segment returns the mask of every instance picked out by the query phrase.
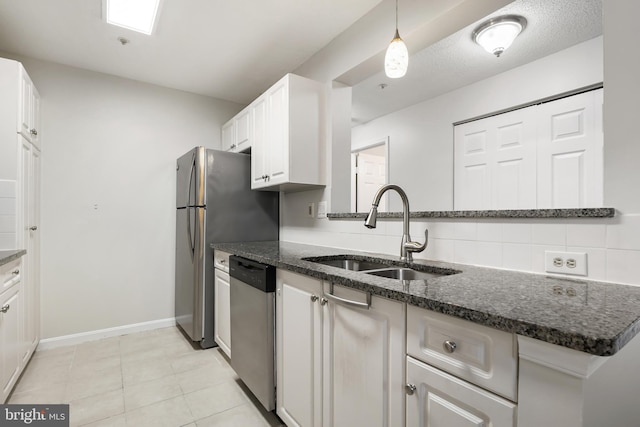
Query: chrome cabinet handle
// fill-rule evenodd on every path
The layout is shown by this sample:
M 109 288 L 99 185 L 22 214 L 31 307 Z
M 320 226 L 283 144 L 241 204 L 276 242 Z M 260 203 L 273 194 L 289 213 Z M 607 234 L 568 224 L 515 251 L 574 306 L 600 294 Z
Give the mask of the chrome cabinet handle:
M 417 388 L 416 385 L 412 384 L 406 384 L 405 386 L 405 390 L 407 395 L 413 395 Z
M 454 341 L 446 340 L 443 345 L 444 348 L 446 352 L 451 353 L 452 353 L 456 350 L 457 346 L 457 345 Z
M 14 275 L 18 275 L 20 274 L 20 270 L 18 269 L 15 270 L 11 273 Z
M 38 133 L 36 129 L 31 129 L 30 132 L 31 135 L 37 136 Z
M 28 228 L 32 231 L 35 231 L 39 228 L 36 226 L 32 226 Z
M 323 306 L 327 304 L 328 302 L 329 301 L 325 298 L 322 298 L 320 301 L 321 305 Z
M 311 294 L 311 298 L 310 296 L 312 302 L 316 302 L 319 298 L 317 295 L 313 294 L 312 296 Z
M 0 313 L 7 313 L 10 308 L 10 305 L 9 304 L 5 304 L 1 309 L 0 307 Z

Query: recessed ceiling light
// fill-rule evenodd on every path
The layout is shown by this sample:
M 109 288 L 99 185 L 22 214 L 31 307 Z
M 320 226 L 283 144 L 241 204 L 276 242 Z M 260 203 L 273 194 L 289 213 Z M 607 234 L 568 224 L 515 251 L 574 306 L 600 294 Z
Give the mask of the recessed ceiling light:
M 161 0 L 103 0 L 104 12 L 104 16 L 107 23 L 118 26 L 149 35 L 152 33 L 159 8 Z

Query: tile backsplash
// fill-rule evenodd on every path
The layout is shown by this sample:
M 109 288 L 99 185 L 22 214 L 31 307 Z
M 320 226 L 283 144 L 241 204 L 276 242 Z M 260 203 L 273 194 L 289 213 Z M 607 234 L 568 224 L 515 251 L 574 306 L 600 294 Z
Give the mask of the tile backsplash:
M 429 243 L 426 252 L 414 255 L 415 258 L 436 260 L 545 274 L 545 251 L 587 252 L 588 279 L 640 285 L 640 214 L 626 214 L 612 218 L 596 219 L 577 218 L 569 219 L 444 219 L 412 218 L 410 234 L 413 240 L 423 241 L 425 228 L 429 230 Z M 395 219 L 379 219 L 377 229 L 365 229 L 361 220 L 349 219 L 329 219 L 287 220 L 286 215 L 281 230 L 281 240 L 395 255 L 399 254 L 402 231 L 402 221 Z M 584 276 L 570 276 L 576 278 Z

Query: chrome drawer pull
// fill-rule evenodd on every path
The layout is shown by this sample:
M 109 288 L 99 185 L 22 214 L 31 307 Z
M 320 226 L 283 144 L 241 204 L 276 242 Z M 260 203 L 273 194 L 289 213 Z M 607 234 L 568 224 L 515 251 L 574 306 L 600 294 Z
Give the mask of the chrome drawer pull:
M 0 307 L 0 313 L 7 313 L 10 308 L 10 305 L 9 304 L 5 304 L 1 309 Z
M 405 386 L 405 390 L 407 395 L 413 395 L 417 388 L 416 385 L 412 384 L 406 384 Z
M 18 269 L 15 270 L 11 273 L 14 275 L 18 275 L 20 274 L 20 270 Z
M 452 353 L 456 350 L 457 346 L 457 345 L 454 341 L 446 340 L 443 345 L 444 348 L 446 352 L 451 353 Z
M 315 302 L 320 298 L 316 295 L 311 295 L 311 301 L 313 302 Z

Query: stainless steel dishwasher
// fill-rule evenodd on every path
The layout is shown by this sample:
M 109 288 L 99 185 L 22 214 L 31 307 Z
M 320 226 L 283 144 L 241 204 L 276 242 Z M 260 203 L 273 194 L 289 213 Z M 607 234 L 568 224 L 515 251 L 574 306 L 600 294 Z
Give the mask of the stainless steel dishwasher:
M 231 365 L 241 379 L 266 409 L 270 411 L 275 409 L 275 287 L 275 267 L 232 255 L 229 259 L 230 293 L 231 349 Z

